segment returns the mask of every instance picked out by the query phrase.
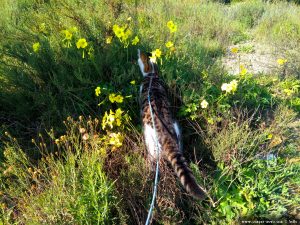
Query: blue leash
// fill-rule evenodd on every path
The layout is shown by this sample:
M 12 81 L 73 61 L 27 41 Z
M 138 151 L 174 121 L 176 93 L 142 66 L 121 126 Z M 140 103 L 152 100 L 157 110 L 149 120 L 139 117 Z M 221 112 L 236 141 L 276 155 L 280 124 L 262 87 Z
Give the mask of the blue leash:
M 150 110 L 150 112 L 152 120 L 152 124 L 154 131 L 155 138 L 156 156 L 157 156 L 156 169 L 155 177 L 154 188 L 152 199 L 150 207 L 145 225 L 149 225 L 149 224 L 151 220 L 154 206 L 157 192 L 158 180 L 159 167 L 159 163 L 160 147 L 157 137 L 156 129 L 155 126 L 153 110 L 152 108 L 150 94 L 150 90 L 152 85 L 152 81 L 153 77 L 151 77 L 150 80 L 148 91 L 148 102 Z

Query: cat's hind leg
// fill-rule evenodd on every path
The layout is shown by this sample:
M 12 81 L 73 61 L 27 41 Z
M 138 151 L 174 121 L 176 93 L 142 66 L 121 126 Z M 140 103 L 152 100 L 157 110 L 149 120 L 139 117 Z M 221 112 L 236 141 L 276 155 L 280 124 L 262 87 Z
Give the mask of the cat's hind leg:
M 147 156 L 149 163 L 150 161 L 151 166 L 151 170 L 154 171 L 155 169 L 157 158 L 157 152 L 161 148 L 159 143 L 158 142 L 159 148 L 159 149 L 156 149 L 156 141 L 155 132 L 151 125 L 146 124 L 144 127 L 144 134 L 147 150 Z

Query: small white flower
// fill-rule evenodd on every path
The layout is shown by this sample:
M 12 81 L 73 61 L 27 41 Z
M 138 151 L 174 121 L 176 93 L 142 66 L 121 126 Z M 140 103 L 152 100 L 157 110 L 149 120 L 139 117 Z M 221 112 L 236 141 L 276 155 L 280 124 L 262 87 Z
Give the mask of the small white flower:
M 203 109 L 208 107 L 209 104 L 208 103 L 206 100 L 204 100 L 200 103 L 201 107 L 202 109 L 203 107 Z
M 221 87 L 222 92 L 223 91 L 227 91 L 229 84 L 227 83 L 223 83 Z

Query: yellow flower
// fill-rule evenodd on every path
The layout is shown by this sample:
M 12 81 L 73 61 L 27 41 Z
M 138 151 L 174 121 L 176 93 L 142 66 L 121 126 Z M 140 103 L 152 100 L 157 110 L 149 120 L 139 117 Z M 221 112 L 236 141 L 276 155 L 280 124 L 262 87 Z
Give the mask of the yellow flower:
M 38 52 L 40 48 L 40 44 L 41 43 L 37 42 L 33 44 L 32 47 L 34 52 Z
M 101 88 L 98 86 L 95 90 L 95 95 L 98 97 L 101 93 Z
M 273 138 L 273 134 L 268 134 L 267 137 L 268 141 L 269 140 Z
M 169 41 L 165 44 L 167 48 L 170 48 L 174 46 L 173 42 Z
M 65 34 L 65 40 L 71 40 L 72 38 L 72 33 L 71 32 L 67 30 L 64 30 L 61 32 Z
M 243 76 L 247 74 L 247 69 L 243 66 L 245 65 L 240 65 L 240 75 Z
M 113 93 L 109 95 L 109 99 L 113 104 L 115 101 L 115 94 Z
M 160 58 L 162 53 L 160 49 L 156 49 L 155 52 L 155 56 L 158 58 Z
M 132 40 L 132 45 L 138 45 L 136 44 L 140 41 L 139 40 L 138 36 L 134 36 L 136 37 Z
M 124 98 L 122 97 L 124 96 L 118 95 L 115 97 L 115 101 L 118 103 L 122 103 Z
M 106 43 L 109 44 L 113 43 L 112 42 L 112 38 L 114 38 L 112 36 L 108 36 L 106 39 Z
M 208 103 L 206 100 L 203 100 L 200 105 L 201 105 L 201 108 L 207 108 L 209 104 Z
M 172 33 L 173 33 L 177 31 L 177 24 L 176 26 L 172 20 L 171 20 L 167 22 L 167 26 L 169 29 L 171 34 Z
M 109 99 L 112 103 L 117 102 L 118 103 L 122 103 L 124 98 L 122 95 L 117 95 L 113 93 L 109 95 Z
M 283 65 L 287 63 L 287 59 L 283 59 L 281 58 L 277 60 L 277 62 L 279 65 Z
M 130 83 L 130 84 L 135 85 L 136 83 L 135 79 L 134 81 L 133 79 Z
M 113 31 L 118 38 L 121 38 L 124 34 L 124 30 L 126 30 L 122 27 L 117 26 L 119 25 L 113 25 Z
M 152 56 L 151 55 L 150 59 L 152 62 L 156 62 L 156 59 L 161 57 L 162 53 L 160 49 L 157 49 L 151 52 Z
M 127 29 L 124 33 L 122 39 L 122 41 L 125 41 L 131 36 L 132 32 L 131 30 Z
M 233 47 L 232 49 L 231 47 L 231 52 L 234 54 L 238 53 L 239 49 L 237 47 Z
M 122 122 L 122 115 L 124 111 L 123 112 L 121 108 L 118 108 L 115 112 L 111 110 L 110 109 L 109 115 L 106 111 L 103 118 L 102 119 L 102 129 L 105 129 L 108 125 L 112 130 L 113 126 L 121 126 Z
M 78 49 L 82 48 L 82 49 L 86 48 L 88 44 L 85 38 L 82 38 L 78 40 L 76 44 L 76 45 Z
M 110 136 L 109 144 L 112 145 L 117 148 L 122 146 L 122 145 L 124 138 L 120 132 L 116 133 L 112 133 L 108 136 Z
M 167 26 L 170 27 L 174 26 L 174 22 L 171 20 L 167 22 Z

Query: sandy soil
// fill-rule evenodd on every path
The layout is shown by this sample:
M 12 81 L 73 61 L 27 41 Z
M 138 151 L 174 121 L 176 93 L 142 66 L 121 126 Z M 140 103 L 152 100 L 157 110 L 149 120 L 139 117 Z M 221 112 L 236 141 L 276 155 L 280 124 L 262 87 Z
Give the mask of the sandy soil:
M 277 49 L 276 47 L 269 44 L 265 44 L 257 43 L 253 41 L 249 41 L 247 42 L 231 46 L 228 47 L 225 57 L 223 57 L 222 62 L 223 65 L 228 72 L 235 75 L 239 73 L 240 69 L 240 65 L 242 65 L 246 68 L 248 72 L 255 74 L 265 73 L 268 74 L 277 71 L 281 68 L 277 63 L 277 59 L 281 58 L 285 58 L 282 50 Z M 231 50 L 233 48 L 238 48 L 238 53 L 232 53 Z

